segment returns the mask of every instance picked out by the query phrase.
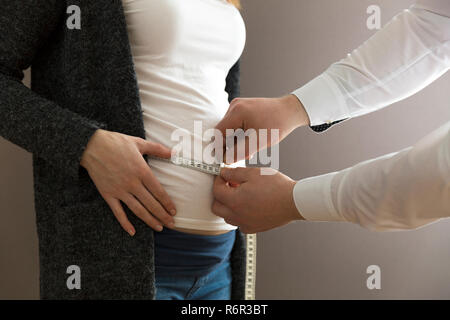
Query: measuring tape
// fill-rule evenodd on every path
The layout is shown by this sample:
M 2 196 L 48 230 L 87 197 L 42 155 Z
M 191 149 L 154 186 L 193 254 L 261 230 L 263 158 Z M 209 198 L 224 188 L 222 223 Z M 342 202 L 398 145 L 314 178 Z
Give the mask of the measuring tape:
M 247 248 L 246 251 L 246 266 L 245 289 L 245 300 L 255 300 L 256 278 L 256 247 L 257 243 L 256 238 L 256 234 L 247 234 L 246 237 Z
M 245 300 L 255 300 L 256 269 L 256 234 L 246 234 L 246 265 L 245 288 Z M 228 167 L 224 164 L 209 164 L 199 161 L 182 157 L 173 157 L 169 159 L 162 158 L 149 155 L 150 158 L 174 164 L 183 167 L 199 171 L 204 173 L 219 176 L 221 168 Z
M 205 173 L 219 176 L 221 168 L 225 167 L 225 164 L 207 164 L 203 162 L 195 160 L 182 157 L 172 157 L 171 159 L 167 159 L 154 156 L 150 156 L 150 158 L 163 161 L 187 168 L 196 170 Z

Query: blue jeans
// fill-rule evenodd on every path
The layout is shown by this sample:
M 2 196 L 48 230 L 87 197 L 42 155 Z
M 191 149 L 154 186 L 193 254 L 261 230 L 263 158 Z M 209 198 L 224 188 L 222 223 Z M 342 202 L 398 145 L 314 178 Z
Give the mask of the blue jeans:
M 208 274 L 200 277 L 190 276 L 185 276 L 181 274 L 175 274 L 172 276 L 159 276 L 156 272 L 156 300 L 231 300 L 231 283 L 232 279 L 231 272 L 230 260 L 227 259 Z

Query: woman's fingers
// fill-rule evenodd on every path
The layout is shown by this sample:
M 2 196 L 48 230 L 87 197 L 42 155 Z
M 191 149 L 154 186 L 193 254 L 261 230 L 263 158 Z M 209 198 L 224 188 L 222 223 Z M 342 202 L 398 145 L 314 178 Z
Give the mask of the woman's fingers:
M 108 131 L 103 132 L 88 147 L 90 151 L 89 155 L 83 163 L 95 185 L 102 196 L 109 205 L 116 218 L 124 229 L 131 235 L 135 235 L 135 229 L 129 221 L 120 201 L 124 202 L 132 212 L 152 228 L 158 231 L 162 230 L 163 224 L 169 227 L 173 226 L 173 218 L 169 213 L 175 214 L 175 206 L 168 195 L 159 183 L 142 157 L 143 154 L 148 154 L 163 158 L 171 158 L 171 150 L 160 144 L 151 142 L 141 138 Z
M 148 140 L 140 139 L 138 143 L 139 151 L 143 154 L 151 155 L 159 157 L 168 159 L 171 158 L 171 150 L 168 148 L 160 144 L 149 141 Z
M 151 193 L 156 200 L 164 207 L 166 211 L 172 215 L 176 215 L 176 207 L 167 193 L 161 185 L 150 169 L 151 168 L 146 168 L 142 173 L 140 177 L 144 185 Z M 152 155 L 163 158 L 171 158 L 171 150 L 163 145 L 142 139 L 140 139 L 138 145 L 140 152 L 144 154 Z
M 129 195 L 125 197 L 126 198 L 121 200 L 126 204 L 131 211 L 145 223 L 149 226 L 156 231 L 162 231 L 163 229 L 162 223 L 159 221 L 150 213 L 147 210 L 133 195 L 129 194 Z
M 131 235 L 129 236 L 134 236 L 136 232 L 134 226 L 131 224 L 126 215 L 119 200 L 118 199 L 110 198 L 105 199 L 105 200 L 110 207 L 113 212 L 113 213 L 120 224 L 125 231 Z
M 151 215 L 152 215 L 163 224 L 171 229 L 174 225 L 174 220 L 172 216 L 168 214 L 168 213 L 147 189 L 142 185 L 133 191 L 134 196 L 141 202 Z
M 154 230 L 159 231 L 163 231 L 163 224 L 169 227 L 173 227 L 174 223 L 173 218 L 170 216 L 153 196 L 142 186 L 140 190 L 133 191 L 139 199 L 136 199 L 131 193 L 122 200 L 134 214 Z M 116 218 L 124 230 L 132 236 L 134 236 L 136 232 L 134 227 L 128 219 L 119 199 L 109 198 L 104 200 L 108 203 Z M 141 200 L 145 205 L 145 207 L 141 204 Z
M 145 187 L 150 191 L 153 196 L 165 209 L 169 213 L 173 216 L 176 214 L 176 208 L 170 197 L 154 175 L 150 169 L 145 171 L 141 178 L 142 178 L 142 182 Z

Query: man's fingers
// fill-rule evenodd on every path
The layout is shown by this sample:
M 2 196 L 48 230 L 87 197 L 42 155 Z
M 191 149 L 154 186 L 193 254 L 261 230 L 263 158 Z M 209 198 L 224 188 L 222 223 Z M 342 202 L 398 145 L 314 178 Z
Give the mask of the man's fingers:
M 238 188 L 233 188 L 228 185 L 226 180 L 225 180 L 220 176 L 218 176 L 214 181 L 213 190 L 214 198 L 222 203 L 226 205 L 230 203 L 233 203 L 233 199 L 234 193 Z
M 238 185 L 248 181 L 250 175 L 252 171 L 252 168 L 222 168 L 220 172 L 220 177 L 227 182 L 233 183 Z
M 119 200 L 118 199 L 110 198 L 105 199 L 105 200 L 110 207 L 113 212 L 113 213 L 120 224 L 124 230 L 132 236 L 136 233 L 134 226 L 131 224 L 127 217 Z
M 217 124 L 215 128 L 219 130 L 222 134 L 224 138 L 226 135 L 226 129 L 235 129 L 239 128 L 242 123 L 242 122 L 239 121 L 234 117 L 232 112 L 230 112 Z
M 213 213 L 220 217 L 222 217 L 226 223 L 227 223 L 234 226 L 241 226 L 241 224 L 240 217 L 229 208 L 227 207 L 223 204 L 216 200 L 215 200 L 213 204 L 212 209 Z
M 253 157 L 258 151 L 258 145 L 259 141 L 257 137 L 252 137 L 246 136 L 245 139 L 237 139 L 233 136 L 230 136 L 225 139 L 230 141 L 225 143 L 224 147 L 223 162 L 229 164 L 235 163 L 242 160 L 247 160 Z
M 216 200 L 215 200 L 212 207 L 212 210 L 214 214 L 225 219 L 225 221 L 226 221 L 233 218 L 235 216 L 234 212 L 223 204 Z

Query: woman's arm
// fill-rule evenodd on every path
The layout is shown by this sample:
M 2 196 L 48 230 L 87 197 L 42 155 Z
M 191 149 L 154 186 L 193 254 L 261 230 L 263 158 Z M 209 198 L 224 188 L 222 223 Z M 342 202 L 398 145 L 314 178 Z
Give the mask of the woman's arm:
M 31 65 L 38 50 L 48 39 L 57 26 L 64 23 L 65 10 L 64 1 L 54 0 L 42 0 L 38 1 L 28 0 L 14 1 L 0 0 L 0 135 L 46 161 L 58 170 L 63 171 L 77 180 L 81 156 L 90 138 L 98 128 L 106 128 L 105 124 L 88 119 L 70 111 L 40 96 L 22 84 L 23 71 Z
M 131 211 L 149 226 L 158 231 L 162 230 L 162 225 L 172 226 L 175 206 L 152 172 L 142 155 L 151 154 L 170 158 L 170 150 L 162 146 L 143 139 L 122 134 L 98 129 L 106 128 L 106 124 L 86 118 L 40 96 L 22 84 L 23 71 L 32 65 L 35 56 L 41 46 L 45 44 L 57 27 L 65 27 L 65 2 L 58 0 L 22 0 L 18 1 L 0 0 L 0 135 L 44 160 L 60 171 L 77 180 L 80 166 L 85 167 L 99 192 L 110 207 L 123 229 L 131 235 L 135 235 L 135 229 L 128 219 L 122 207 L 121 201 L 127 205 Z

